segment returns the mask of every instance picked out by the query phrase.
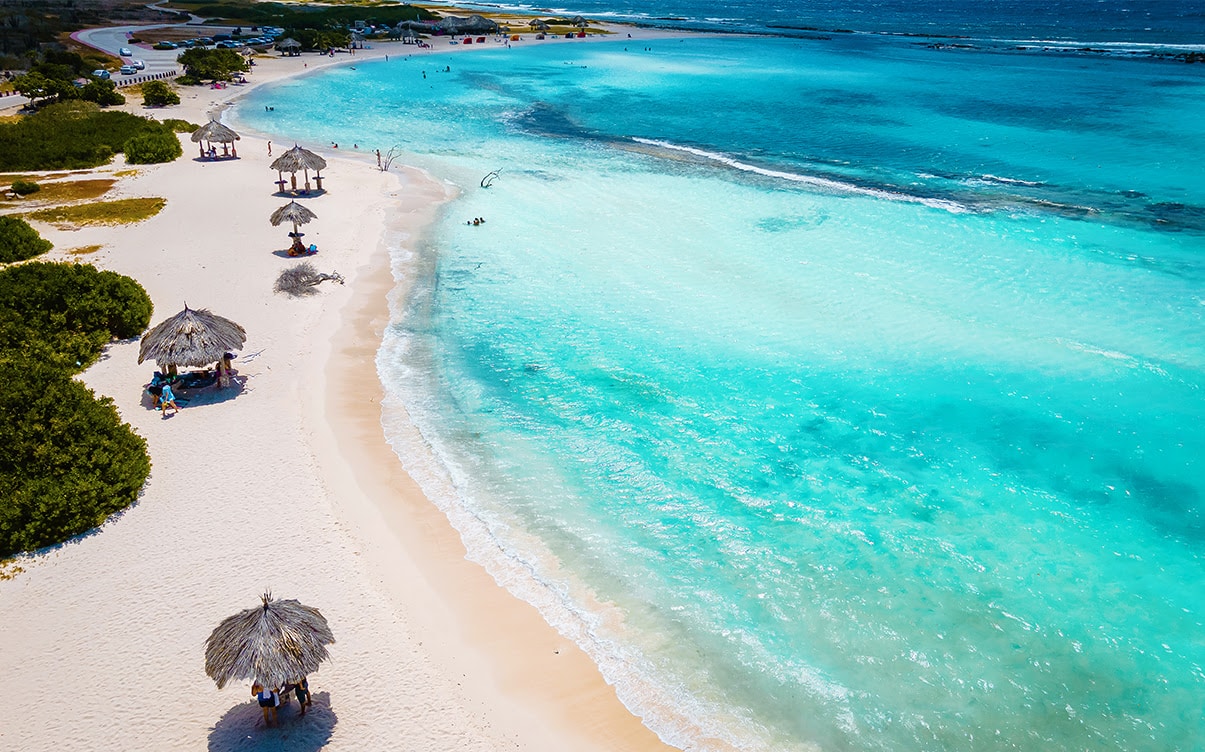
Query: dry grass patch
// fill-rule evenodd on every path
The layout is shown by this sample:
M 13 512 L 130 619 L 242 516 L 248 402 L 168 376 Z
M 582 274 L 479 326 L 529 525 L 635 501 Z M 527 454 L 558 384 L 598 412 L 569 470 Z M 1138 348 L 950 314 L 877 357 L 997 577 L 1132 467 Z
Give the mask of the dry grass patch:
M 121 170 L 113 173 L 114 178 L 119 178 L 137 175 L 139 171 L 136 169 L 127 169 L 125 170 Z
M 67 253 L 75 256 L 91 254 L 100 250 L 104 246 L 100 244 L 96 244 L 69 249 Z
M 66 203 L 96 199 L 105 194 L 116 182 L 116 178 L 100 178 L 49 183 L 39 183 L 41 190 L 24 198 L 10 200 L 3 202 L 8 204 L 21 203 L 27 204 L 31 203 L 40 205 Z
M 154 216 L 166 205 L 166 199 L 159 197 L 150 198 L 133 198 L 44 209 L 24 214 L 26 218 L 49 223 L 68 229 L 74 226 L 88 226 L 138 223 Z
M 7 559 L 0 561 L 0 581 L 11 580 L 26 570 L 16 564 L 16 559 Z

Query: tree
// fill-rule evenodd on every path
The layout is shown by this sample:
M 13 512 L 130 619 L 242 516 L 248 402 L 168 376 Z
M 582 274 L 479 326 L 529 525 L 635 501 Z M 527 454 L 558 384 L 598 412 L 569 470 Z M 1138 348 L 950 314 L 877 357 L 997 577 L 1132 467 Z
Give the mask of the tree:
M 107 106 L 124 104 L 126 100 L 124 96 L 117 91 L 114 81 L 94 78 L 79 90 L 79 98 L 96 103 L 102 106 Z M 60 95 L 61 99 L 67 98 Z
M 124 146 L 124 151 L 127 163 L 132 164 L 146 164 L 170 162 L 181 156 L 184 152 L 177 137 L 172 131 L 147 133 L 130 139 Z
M 42 74 L 34 71 L 17 77 L 13 82 L 15 90 L 31 100 L 31 104 L 36 105 L 36 100 L 40 98 L 47 98 L 53 95 L 52 81 Z
M 40 236 L 30 225 L 20 218 L 7 216 L 0 216 L 0 263 L 8 263 L 25 260 L 41 254 L 51 249 L 52 244 Z
M 212 49 L 196 47 L 187 50 L 179 56 L 178 61 L 184 66 L 186 76 L 200 80 L 231 80 L 235 73 L 250 71 L 250 67 L 238 52 L 228 49 Z
M 153 80 L 143 84 L 142 89 L 144 106 L 157 107 L 179 104 L 181 100 L 177 92 L 165 82 L 158 80 Z

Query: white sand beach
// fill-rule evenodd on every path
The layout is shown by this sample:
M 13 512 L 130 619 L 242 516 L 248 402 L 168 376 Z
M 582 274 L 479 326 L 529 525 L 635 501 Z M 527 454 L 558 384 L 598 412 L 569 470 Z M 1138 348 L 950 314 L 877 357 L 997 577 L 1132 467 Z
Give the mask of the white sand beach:
M 147 289 L 155 305 L 154 324 L 190 305 L 239 321 L 249 336 L 235 364 L 242 387 L 200 397 L 166 419 L 141 401 L 154 364 L 137 365 L 138 341 L 115 343 L 81 379 L 99 395 L 111 397 L 121 415 L 148 443 L 154 469 L 138 503 L 94 532 L 18 563 L 23 570 L 0 584 L 0 672 L 8 692 L 0 728 L 1 750 L 500 750 L 648 750 L 664 745 L 621 705 L 589 658 L 540 619 L 535 609 L 504 592 L 466 554 L 453 528 L 410 480 L 383 439 L 374 356 L 387 315 L 386 295 L 394 285 L 383 240 L 387 221 L 406 243 L 417 243 L 453 187 L 406 167 L 380 173 L 371 157 L 327 153 L 326 195 L 305 200 L 318 217 L 304 232 L 321 250 L 311 260 L 320 271 L 343 273 L 347 285 L 323 284 L 318 295 L 296 300 L 271 292 L 277 274 L 293 261 L 272 252 L 287 247 L 286 227 L 270 227 L 268 215 L 287 200 L 276 195 L 265 139 L 244 133 L 237 162 L 201 163 L 186 135 L 184 158 L 119 179 L 116 195 L 166 197 L 164 212 L 140 225 L 63 230 L 37 225 L 56 246 L 47 259 L 77 258 L 131 276 Z M 204 640 L 223 618 L 253 605 L 266 590 L 320 608 L 336 636 L 331 660 L 310 678 L 314 707 L 303 719 L 294 705 L 282 712 L 279 727 L 267 729 L 245 683 L 218 690 L 204 672 Z M 199 121 L 247 88 L 196 88 L 182 90 L 184 104 L 150 114 Z M 349 60 L 310 57 L 260 60 L 251 77 L 254 84 Z M 414 48 L 387 44 L 361 54 L 415 53 Z M 89 256 L 71 257 L 69 248 L 101 244 Z

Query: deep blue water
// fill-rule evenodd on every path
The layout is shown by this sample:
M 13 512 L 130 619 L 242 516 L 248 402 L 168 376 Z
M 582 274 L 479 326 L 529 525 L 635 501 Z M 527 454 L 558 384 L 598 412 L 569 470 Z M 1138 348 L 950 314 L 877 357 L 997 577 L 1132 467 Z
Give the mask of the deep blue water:
M 930 48 L 909 38 L 835 34 L 831 39 L 737 38 L 552 44 L 358 64 L 255 91 L 236 115 L 248 126 L 308 143 L 403 149 L 405 159 L 462 190 L 427 238 L 397 240 L 394 271 L 413 289 L 387 333 L 377 362 L 387 393 L 386 432 L 406 467 L 461 531 L 472 557 L 589 651 L 626 702 L 666 739 L 690 749 L 963 750 L 1205 750 L 1205 437 L 1205 171 L 1205 68 L 1160 60 Z
M 1043 40 L 1097 44 L 1115 42 L 1156 46 L 1205 44 L 1205 6 L 1198 0 L 739 0 L 721 3 L 697 0 L 575 0 L 550 6 L 533 3 L 483 3 L 477 6 L 523 9 L 537 15 L 574 14 L 635 20 L 660 26 L 785 34 L 843 31 L 868 33 L 970 37 L 979 40 Z

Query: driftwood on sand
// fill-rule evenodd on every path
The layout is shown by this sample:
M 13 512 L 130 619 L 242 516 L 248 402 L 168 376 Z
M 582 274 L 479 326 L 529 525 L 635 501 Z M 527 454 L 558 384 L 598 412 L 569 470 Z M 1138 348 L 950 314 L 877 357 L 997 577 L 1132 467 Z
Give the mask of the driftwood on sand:
M 273 291 L 295 297 L 312 295 L 317 293 L 317 285 L 325 281 L 331 281 L 343 284 L 345 279 L 337 271 L 329 274 L 318 272 L 311 262 L 304 262 L 290 268 L 283 270 L 276 281 Z

